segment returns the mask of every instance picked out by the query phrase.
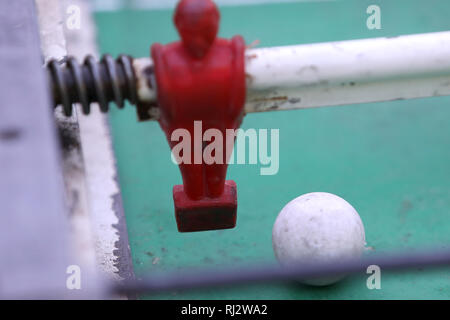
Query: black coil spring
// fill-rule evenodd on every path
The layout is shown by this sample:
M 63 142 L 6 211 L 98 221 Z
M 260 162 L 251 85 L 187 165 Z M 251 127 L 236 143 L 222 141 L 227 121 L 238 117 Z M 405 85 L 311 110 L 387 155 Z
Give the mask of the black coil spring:
M 137 104 L 137 99 L 136 78 L 133 69 L 132 63 L 133 59 L 129 56 L 125 55 L 120 55 L 117 59 L 113 59 L 110 55 L 107 54 L 102 57 L 100 61 L 96 61 L 94 57 L 89 55 L 84 60 L 83 64 L 80 65 L 74 57 L 68 57 L 62 61 L 51 60 L 47 65 L 49 76 L 51 91 L 53 96 L 54 106 L 62 105 L 65 116 L 71 116 L 73 103 L 80 103 L 84 114 L 90 114 L 90 104 L 94 102 L 98 102 L 101 112 L 108 112 L 110 102 L 115 102 L 119 108 L 123 108 L 125 99 L 133 104 Z

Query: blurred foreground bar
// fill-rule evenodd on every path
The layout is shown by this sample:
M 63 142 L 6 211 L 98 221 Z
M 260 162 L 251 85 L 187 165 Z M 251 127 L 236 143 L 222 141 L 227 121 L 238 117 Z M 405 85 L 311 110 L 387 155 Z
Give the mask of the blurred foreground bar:
M 114 291 L 129 293 L 141 293 L 154 294 L 176 290 L 189 290 L 218 287 L 238 286 L 261 283 L 282 282 L 349 274 L 359 274 L 368 277 L 374 271 L 367 272 L 369 266 L 378 266 L 382 276 L 387 271 L 410 271 L 415 270 L 450 267 L 450 249 L 422 249 L 422 251 L 402 252 L 397 252 L 386 254 L 373 254 L 360 259 L 340 260 L 333 263 L 322 264 L 300 263 L 284 267 L 273 264 L 247 266 L 239 268 L 235 267 L 227 269 L 208 269 L 202 270 L 166 273 L 145 277 L 141 280 L 129 281 L 113 288 Z
M 31 299 L 64 298 L 71 292 L 66 288 L 66 270 L 70 263 L 67 213 L 64 202 L 64 188 L 55 126 L 42 65 L 34 1 L 30 0 L 0 0 L 0 95 L 2 100 L 0 110 L 0 299 L 10 299 L 14 298 Z

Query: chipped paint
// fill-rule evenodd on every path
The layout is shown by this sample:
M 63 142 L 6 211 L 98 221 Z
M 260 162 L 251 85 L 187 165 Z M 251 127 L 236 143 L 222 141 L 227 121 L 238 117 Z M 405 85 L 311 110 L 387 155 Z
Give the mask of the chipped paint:
M 287 101 L 288 99 L 288 97 L 286 96 L 278 96 L 274 97 L 260 98 L 251 100 L 251 102 L 262 102 L 279 101 Z
M 81 148 L 80 137 L 77 115 L 75 113 L 70 117 L 66 117 L 62 114 L 62 110 L 59 108 L 54 111 L 56 125 L 58 129 L 60 139 L 62 154 L 62 163 L 65 191 L 65 201 L 70 217 L 70 240 L 76 262 L 84 271 L 84 273 L 90 277 L 96 277 L 95 264 L 95 254 L 93 246 L 91 227 L 89 215 L 88 196 L 87 194 L 85 170 Z M 41 43 L 41 49 L 45 61 L 52 59 L 62 60 L 67 56 L 66 41 L 64 35 L 62 19 L 62 12 L 63 8 L 58 0 L 36 0 L 35 2 L 38 13 L 39 28 Z
M 153 60 L 146 58 L 141 58 L 139 59 L 133 59 L 133 67 L 137 80 L 137 90 L 138 96 L 141 101 L 152 101 L 156 100 L 156 83 L 153 74 Z
M 115 161 L 107 117 L 99 111 L 98 106 L 92 105 L 90 116 L 86 116 L 78 112 L 78 121 L 80 128 L 80 139 L 83 149 L 83 155 L 85 166 L 90 209 L 90 220 L 97 265 L 99 269 L 106 278 L 117 280 L 134 278 L 127 233 L 120 192 Z M 68 50 L 70 54 L 81 60 L 87 54 L 98 56 L 96 44 L 95 26 L 90 14 L 82 14 L 81 30 L 65 30 Z M 82 12 L 89 13 L 90 9 L 87 1 L 79 0 L 64 0 L 65 7 L 74 4 L 80 7 Z M 80 106 L 76 106 L 79 111 Z

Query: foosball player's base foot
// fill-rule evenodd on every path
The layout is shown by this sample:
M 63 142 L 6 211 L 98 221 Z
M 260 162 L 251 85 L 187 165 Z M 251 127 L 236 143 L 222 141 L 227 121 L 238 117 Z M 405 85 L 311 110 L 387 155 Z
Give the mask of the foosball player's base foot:
M 184 191 L 183 185 L 176 185 L 173 189 L 173 193 L 175 208 L 175 215 L 179 232 L 191 232 L 234 228 L 236 223 L 237 199 L 236 183 L 231 180 L 225 182 L 225 186 L 223 194 L 217 198 L 207 198 L 193 201 L 189 198 Z

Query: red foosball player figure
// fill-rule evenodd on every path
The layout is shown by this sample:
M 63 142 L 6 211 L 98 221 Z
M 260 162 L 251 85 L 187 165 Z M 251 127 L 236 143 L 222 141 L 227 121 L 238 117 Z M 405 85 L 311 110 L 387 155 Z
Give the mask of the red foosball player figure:
M 167 45 L 154 44 L 151 49 L 154 66 L 160 115 L 159 121 L 172 149 L 178 142 L 171 137 L 176 129 L 185 129 L 190 133 L 192 154 L 186 158 L 191 160 L 179 164 L 184 184 L 174 186 L 173 193 L 177 225 L 180 232 L 186 232 L 233 228 L 236 222 L 237 200 L 236 185 L 234 181 L 225 181 L 228 157 L 233 147 L 234 139 L 228 146 L 225 140 L 227 128 L 235 130 L 240 126 L 244 113 L 243 108 L 245 101 L 245 73 L 244 60 L 245 44 L 242 36 L 236 36 L 231 39 L 216 38 L 219 26 L 220 13 L 212 0 L 183 0 L 178 3 L 174 18 L 181 40 Z M 210 129 L 219 130 L 223 137 L 222 146 L 222 154 L 215 154 L 215 159 L 221 159 L 212 164 L 204 163 L 203 152 L 209 143 L 196 143 L 193 138 L 199 128 L 193 124 L 201 122 L 201 136 Z

